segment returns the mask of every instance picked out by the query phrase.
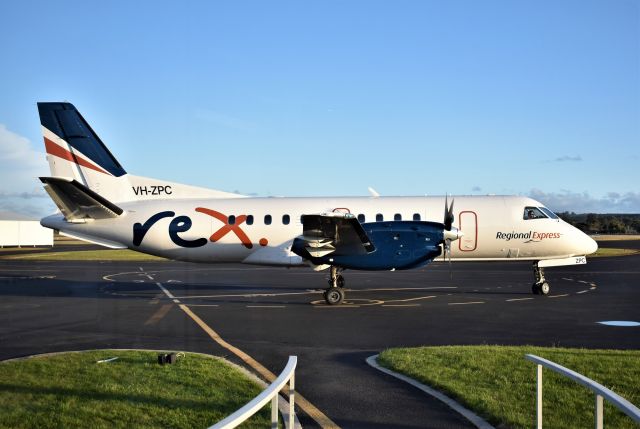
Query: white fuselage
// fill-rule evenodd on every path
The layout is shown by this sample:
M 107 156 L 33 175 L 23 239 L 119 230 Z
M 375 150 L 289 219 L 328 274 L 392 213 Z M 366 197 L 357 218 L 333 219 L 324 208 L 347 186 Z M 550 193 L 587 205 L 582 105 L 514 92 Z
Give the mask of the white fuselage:
M 402 220 L 417 220 L 442 222 L 445 203 L 445 197 L 368 197 L 310 198 L 236 198 L 176 199 L 123 202 L 118 204 L 125 212 L 118 218 L 68 222 L 59 214 L 42 219 L 42 224 L 79 238 L 116 247 L 121 247 L 178 260 L 213 263 L 222 262 L 238 262 L 252 264 L 292 266 L 305 264 L 302 259 L 290 251 L 293 239 L 302 234 L 301 215 L 340 211 L 348 211 L 356 216 L 365 215 L 360 223 L 383 221 Z M 455 196 L 454 224 L 464 235 L 452 244 L 452 258 L 470 260 L 533 260 L 560 259 L 589 254 L 596 250 L 597 245 L 590 237 L 560 219 L 545 218 L 527 219 L 523 215 L 526 207 L 544 207 L 541 203 L 526 197 L 508 196 Z

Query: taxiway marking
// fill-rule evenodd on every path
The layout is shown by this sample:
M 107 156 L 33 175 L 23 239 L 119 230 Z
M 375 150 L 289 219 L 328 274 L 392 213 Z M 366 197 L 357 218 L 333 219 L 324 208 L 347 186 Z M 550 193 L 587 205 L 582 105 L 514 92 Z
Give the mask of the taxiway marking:
M 218 298 L 248 298 L 271 297 L 287 296 L 300 295 L 317 294 L 319 292 L 313 291 L 307 291 L 303 292 L 298 292 L 276 293 L 260 293 L 238 294 L 230 294 L 208 295 L 181 296 L 177 298 L 181 299 L 195 299 Z
M 163 304 L 144 324 L 145 326 L 154 325 L 158 323 L 161 319 L 165 317 L 172 307 L 172 305 L 170 304 Z
M 452 303 L 448 303 L 448 305 L 466 305 L 479 304 L 483 304 L 486 302 L 477 301 L 475 302 L 464 302 Z
M 230 351 L 261 375 L 269 383 L 273 382 L 277 377 L 265 367 L 250 356 L 241 350 L 227 342 L 215 331 L 210 327 L 190 309 L 187 305 L 183 304 L 168 290 L 159 282 L 155 283 L 165 294 L 169 298 L 198 325 L 207 333 L 207 335 L 222 347 Z M 334 422 L 296 391 L 296 402 L 300 408 L 323 428 L 340 428 Z M 288 388 L 286 385 L 282 392 L 288 393 Z M 143 270 L 141 266 L 139 270 Z
M 422 304 L 383 304 L 380 306 L 385 307 L 417 307 L 421 305 Z
M 393 303 L 408 302 L 420 300 L 431 299 L 435 298 L 437 297 L 433 295 L 431 296 L 420 297 L 404 299 L 392 300 L 384 301 L 385 304 L 389 303 Z
M 217 304 L 189 304 L 190 307 L 219 307 L 219 305 Z
M 530 298 L 521 298 L 507 299 L 506 302 L 521 301 L 529 300 L 533 300 L 535 298 L 528 297 Z
M 44 275 L 42 276 L 0 276 L 0 279 L 8 279 L 12 280 L 25 279 L 53 279 L 57 276 L 53 275 Z
M 282 305 L 248 305 L 245 307 L 250 308 L 286 308 L 286 306 Z

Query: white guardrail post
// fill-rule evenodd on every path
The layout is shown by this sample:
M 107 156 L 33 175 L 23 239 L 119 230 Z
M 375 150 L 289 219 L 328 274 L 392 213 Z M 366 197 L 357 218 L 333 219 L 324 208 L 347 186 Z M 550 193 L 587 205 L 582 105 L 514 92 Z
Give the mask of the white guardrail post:
M 528 353 L 524 358 L 537 364 L 537 398 L 536 402 L 537 428 L 542 429 L 542 368 L 543 366 L 571 379 L 593 391 L 595 395 L 595 409 L 594 416 L 596 429 L 602 429 L 604 420 L 603 415 L 603 405 L 604 399 L 611 403 L 636 422 L 640 423 L 640 410 L 625 399 L 598 383 L 576 372 L 543 358 Z
M 537 425 L 537 429 L 542 429 L 542 365 L 538 364 L 537 367 L 537 397 L 536 404 L 537 410 L 536 417 Z
M 287 364 L 280 375 L 262 392 L 250 402 L 229 416 L 212 426 L 207 429 L 226 429 L 235 428 L 253 415 L 271 400 L 271 427 L 277 429 L 278 427 L 278 397 L 280 392 L 289 381 L 289 404 L 288 427 L 292 429 L 295 427 L 294 399 L 295 379 L 295 369 L 297 365 L 297 356 L 290 356 Z

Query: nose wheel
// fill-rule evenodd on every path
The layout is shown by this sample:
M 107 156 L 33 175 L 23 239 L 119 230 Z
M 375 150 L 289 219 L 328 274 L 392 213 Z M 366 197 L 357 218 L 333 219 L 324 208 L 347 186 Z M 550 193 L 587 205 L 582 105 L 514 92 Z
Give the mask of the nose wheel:
M 345 297 L 345 293 L 343 289 L 345 282 L 344 277 L 339 273 L 340 269 L 334 266 L 331 266 L 330 271 L 329 287 L 324 291 L 323 295 L 325 302 L 329 305 L 338 305 L 343 302 Z
M 542 282 L 544 283 L 534 283 L 532 286 L 532 292 L 537 295 L 547 295 L 550 291 L 550 287 L 548 283 L 546 282 Z
M 533 268 L 534 272 L 535 282 L 532 286 L 532 290 L 533 294 L 540 295 L 548 295 L 550 291 L 550 285 L 546 280 L 544 276 L 544 268 L 539 267 L 537 262 L 533 262 Z

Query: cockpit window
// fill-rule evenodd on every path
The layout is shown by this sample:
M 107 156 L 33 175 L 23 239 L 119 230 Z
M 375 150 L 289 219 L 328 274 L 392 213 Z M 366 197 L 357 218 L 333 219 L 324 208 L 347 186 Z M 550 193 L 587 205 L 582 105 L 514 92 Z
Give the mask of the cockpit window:
M 547 214 L 546 216 L 539 208 L 535 207 L 525 207 L 523 217 L 523 219 L 527 220 L 532 219 L 538 219 L 547 218 Z
M 546 207 L 539 207 L 539 209 L 545 213 L 549 218 L 554 219 L 558 219 L 558 216 Z

